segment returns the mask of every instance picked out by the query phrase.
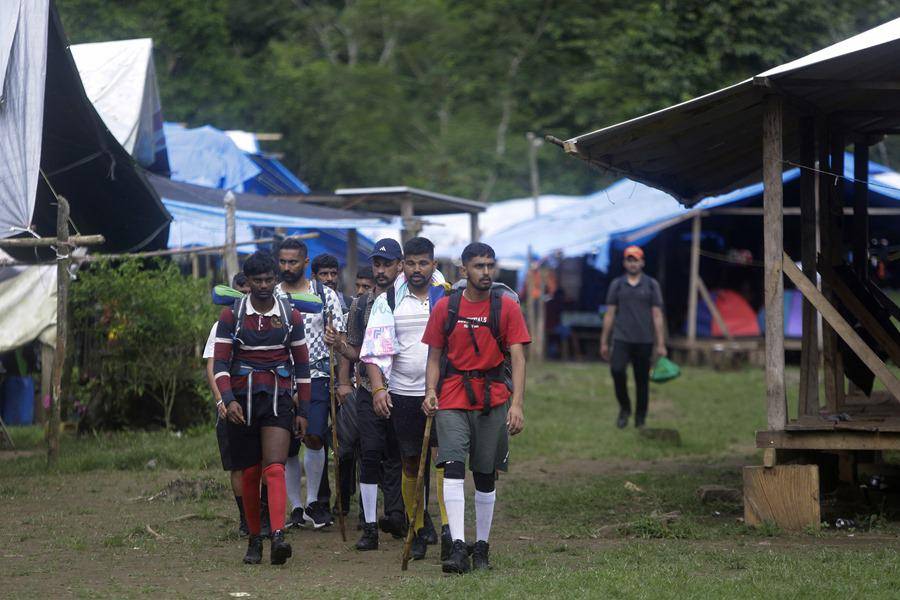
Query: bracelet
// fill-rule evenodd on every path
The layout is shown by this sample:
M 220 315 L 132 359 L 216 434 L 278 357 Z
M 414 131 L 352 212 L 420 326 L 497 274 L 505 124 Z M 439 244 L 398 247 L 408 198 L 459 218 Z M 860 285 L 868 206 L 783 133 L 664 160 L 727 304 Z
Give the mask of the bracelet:
M 220 405 L 224 405 L 224 401 L 220 399 L 216 404 L 217 408 Z
M 373 396 L 380 392 L 381 391 L 387 391 L 387 388 L 383 386 L 375 389 L 372 393 Z

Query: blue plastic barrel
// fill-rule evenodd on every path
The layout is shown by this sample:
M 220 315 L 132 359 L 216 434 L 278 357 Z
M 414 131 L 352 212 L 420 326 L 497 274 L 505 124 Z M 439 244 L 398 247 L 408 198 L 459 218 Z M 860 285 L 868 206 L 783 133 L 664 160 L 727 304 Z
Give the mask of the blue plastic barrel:
M 3 383 L 3 398 L 1 414 L 4 422 L 8 425 L 31 425 L 34 420 L 34 380 L 29 376 L 7 376 Z

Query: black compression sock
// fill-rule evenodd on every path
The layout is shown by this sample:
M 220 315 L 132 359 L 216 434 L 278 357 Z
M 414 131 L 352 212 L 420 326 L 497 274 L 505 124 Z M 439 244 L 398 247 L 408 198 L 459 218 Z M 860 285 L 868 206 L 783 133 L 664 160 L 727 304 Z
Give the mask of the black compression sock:
M 240 517 L 242 521 L 243 521 L 245 517 L 244 508 L 242 500 L 242 497 L 240 496 L 235 495 L 234 497 L 238 508 Z

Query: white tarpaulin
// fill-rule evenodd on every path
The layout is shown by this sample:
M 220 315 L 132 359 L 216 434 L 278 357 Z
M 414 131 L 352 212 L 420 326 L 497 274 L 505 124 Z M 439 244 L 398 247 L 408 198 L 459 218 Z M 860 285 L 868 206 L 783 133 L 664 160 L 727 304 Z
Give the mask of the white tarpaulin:
M 56 265 L 0 269 L 0 353 L 16 349 L 37 339 L 46 344 L 55 346 L 57 310 L 56 301 L 57 276 Z
M 151 168 L 165 160 L 165 139 L 163 134 L 161 106 L 152 53 L 152 39 L 138 39 L 71 45 L 70 49 L 76 63 L 86 94 L 110 131 L 119 143 L 144 167 Z
M 40 167 L 47 57 L 47 41 L 49 17 L 49 0 L 1 0 L 0 5 L 0 96 L 0 239 L 14 235 L 30 225 L 35 203 Z

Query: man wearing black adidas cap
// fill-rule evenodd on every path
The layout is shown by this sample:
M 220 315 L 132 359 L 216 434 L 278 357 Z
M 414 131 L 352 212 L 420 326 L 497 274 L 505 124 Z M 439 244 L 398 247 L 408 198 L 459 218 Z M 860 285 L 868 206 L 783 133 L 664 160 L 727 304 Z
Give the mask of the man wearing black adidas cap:
M 361 450 L 360 473 L 360 494 L 364 512 L 363 534 L 356 546 L 361 551 L 378 549 L 378 524 L 386 532 L 398 538 L 405 536 L 406 518 L 401 493 L 401 464 L 398 444 L 389 420 L 376 414 L 373 405 L 373 389 L 363 364 L 356 364 L 358 426 Z M 358 361 L 374 300 L 393 285 L 401 271 L 403 254 L 399 242 L 388 238 L 377 241 L 370 256 L 375 284 L 375 292 L 360 295 L 352 302 L 346 324 L 346 339 L 341 338 L 335 330 L 328 331 L 325 341 L 333 345 L 344 361 Z M 380 484 L 384 497 L 384 517 L 376 523 L 377 492 Z M 340 381 L 342 386 L 350 381 Z

